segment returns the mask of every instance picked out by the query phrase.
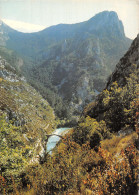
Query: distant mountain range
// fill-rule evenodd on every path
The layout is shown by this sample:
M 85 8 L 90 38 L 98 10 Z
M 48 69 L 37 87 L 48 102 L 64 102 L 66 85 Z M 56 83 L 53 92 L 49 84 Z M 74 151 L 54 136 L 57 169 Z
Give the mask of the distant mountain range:
M 62 46 L 61 50 L 65 46 L 65 42 L 69 41 L 71 42 L 73 38 L 74 40 L 75 41 L 71 44 L 67 44 L 68 48 L 66 48 L 66 52 L 62 50 L 58 52 L 58 56 L 64 54 L 68 52 L 69 53 L 73 48 L 78 51 L 77 49 L 80 42 L 86 40 L 93 37 L 91 36 L 93 35 L 95 39 L 96 37 L 104 39 L 104 36 L 108 36 L 109 39 L 125 39 L 124 28 L 122 23 L 118 18 L 117 14 L 114 12 L 104 11 L 94 16 L 94 17 L 87 21 L 75 24 L 61 24 L 47 28 L 39 32 L 33 33 L 22 33 L 15 30 L 11 28 L 2 22 L 0 27 L 1 41 L 0 45 L 4 45 L 11 49 L 12 49 L 23 55 L 39 59 L 44 59 L 48 58 L 49 59 L 55 56 L 56 55 L 52 49 L 54 49 L 55 47 L 55 51 L 56 53 L 56 46 L 58 43 Z M 52 50 L 52 54 L 51 55 L 51 50 Z M 81 55 L 80 53 L 77 55 Z M 129 38 L 128 41 L 130 41 Z M 87 51 L 86 52 L 89 54 Z
M 47 28 L 42 31 L 35 33 L 22 33 L 12 29 L 2 22 L 0 28 L 0 45 L 13 50 L 21 56 L 26 62 L 20 68 L 28 80 L 50 103 L 54 107 L 56 114 L 60 117 L 71 117 L 71 114 L 77 116 L 82 110 L 83 106 L 96 97 L 105 86 L 106 80 L 108 76 L 114 69 L 115 65 L 128 49 L 132 41 L 126 37 L 125 38 L 124 28 L 122 23 L 115 12 L 104 11 L 94 16 L 94 17 L 87 21 L 75 24 L 61 24 Z

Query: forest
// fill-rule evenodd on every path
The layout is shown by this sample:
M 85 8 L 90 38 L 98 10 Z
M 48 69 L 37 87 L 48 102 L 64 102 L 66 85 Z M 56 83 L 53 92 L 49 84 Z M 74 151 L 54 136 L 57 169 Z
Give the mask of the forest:
M 60 24 L 49 27 L 39 32 L 31 33 L 23 33 L 13 29 L 0 20 L 0 195 L 110 195 L 137 195 L 138 191 L 138 139 L 139 129 L 138 125 L 139 113 L 139 57 L 138 53 L 139 47 L 139 33 L 133 41 L 125 36 L 123 25 L 116 12 L 112 11 L 103 11 L 86 21 L 75 24 Z M 55 135 L 60 137 L 53 148 L 49 151 L 47 147 L 50 137 Z M 63 127 L 67 130 L 60 134 L 55 134 L 55 131 Z
M 132 65 L 131 72 L 126 80 L 125 86 L 121 88 L 116 82 L 112 83 L 110 90 L 105 89 L 99 96 L 101 100 L 101 106 L 96 102 L 85 108 L 84 115 L 80 119 L 78 125 L 70 130 L 58 144 L 51 156 L 48 152 L 44 159 L 38 164 L 31 165 L 26 160 L 30 150 L 30 146 L 25 146 L 21 138 L 21 129 L 14 126 L 11 121 L 9 125 L 5 120 L 4 116 L 0 118 L 1 132 L 0 131 L 1 145 L 1 176 L 0 181 L 1 189 L 1 193 L 5 194 L 9 192 L 12 194 L 67 194 L 65 193 L 81 194 L 135 194 L 137 189 L 137 169 L 138 165 L 137 160 L 137 137 L 138 129 L 137 125 L 138 113 L 138 96 L 139 92 L 138 79 L 138 71 L 136 65 Z M 87 114 L 89 110 L 98 106 L 103 107 L 104 113 L 100 117 L 93 118 Z M 118 135 L 119 128 L 122 132 Z

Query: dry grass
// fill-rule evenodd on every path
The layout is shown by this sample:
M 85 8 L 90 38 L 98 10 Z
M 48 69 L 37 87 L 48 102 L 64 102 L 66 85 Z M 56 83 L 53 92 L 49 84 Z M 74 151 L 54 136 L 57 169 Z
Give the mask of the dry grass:
M 136 142 L 134 141 L 138 139 L 138 136 L 136 132 L 134 132 L 131 134 L 126 136 L 120 140 L 117 146 L 117 152 L 119 152 L 123 149 L 124 150 L 125 149 L 130 145 Z
M 113 155 L 117 153 L 120 153 L 122 149 L 124 150 L 126 148 L 131 144 L 135 142 L 135 141 L 138 137 L 137 133 L 135 132 L 133 132 L 133 133 L 124 137 L 120 136 L 113 136 L 112 139 L 107 139 L 101 142 L 101 147 L 106 150 L 110 152 Z

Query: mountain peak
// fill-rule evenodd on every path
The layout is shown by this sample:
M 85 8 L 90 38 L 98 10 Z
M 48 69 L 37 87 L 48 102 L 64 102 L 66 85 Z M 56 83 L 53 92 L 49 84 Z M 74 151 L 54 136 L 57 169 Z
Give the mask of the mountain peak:
M 126 78 L 130 76 L 128 75 L 131 74 L 131 70 L 134 68 L 133 64 L 135 65 L 136 63 L 137 67 L 138 70 L 139 66 L 139 59 L 138 55 L 139 43 L 139 33 L 136 38 L 135 38 L 126 54 L 121 58 L 118 64 L 117 64 L 115 69 L 113 73 L 109 78 L 107 85 L 107 88 L 110 89 L 110 88 L 112 84 L 112 83 L 116 81 L 119 85 L 120 86 L 122 86 L 126 84 Z
M 120 38 L 125 38 L 124 28 L 122 23 L 121 20 L 119 20 L 117 13 L 113 11 L 105 11 L 101 12 L 97 14 L 92 18 L 89 21 L 90 24 L 92 24 L 91 29 L 92 30 L 97 32 L 95 33 L 99 33 L 96 31 L 101 31 L 102 33 L 106 33 L 110 35 L 114 35 L 114 37 L 116 36 Z
M 103 15 L 111 16 L 109 15 L 117 16 L 118 17 L 117 13 L 114 11 L 110 11 L 107 10 L 100 12 L 95 15 L 96 16 L 101 15 L 105 16 Z
M 92 18 L 91 19 L 95 18 L 98 19 L 103 18 L 105 19 L 108 18 L 106 19 L 111 18 L 117 20 L 119 20 L 117 13 L 114 11 L 103 11 L 98 13 Z

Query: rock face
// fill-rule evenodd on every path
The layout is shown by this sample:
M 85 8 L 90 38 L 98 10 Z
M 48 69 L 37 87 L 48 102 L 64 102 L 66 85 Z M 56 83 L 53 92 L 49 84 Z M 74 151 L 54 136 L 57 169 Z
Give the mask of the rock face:
M 117 38 L 121 40 L 124 39 L 123 43 L 124 45 L 121 44 L 122 48 L 119 48 L 119 51 L 126 50 L 129 45 L 132 41 L 125 37 L 123 24 L 119 19 L 116 12 L 110 11 L 105 11 L 95 15 L 94 17 L 87 21 L 75 24 L 61 24 L 47 28 L 42 31 L 35 33 L 22 33 L 15 30 L 11 28 L 2 22 L 0 26 L 0 36 L 1 40 L 0 45 L 4 45 L 7 47 L 16 51 L 22 55 L 27 56 L 31 58 L 35 58 L 35 60 L 42 60 L 61 57 L 66 54 L 74 52 L 77 56 L 81 55 L 90 54 L 92 55 L 96 51 L 99 46 L 98 40 L 105 39 L 106 37 L 111 40 Z M 82 44 L 81 45 L 81 41 L 85 43 L 86 47 L 79 48 Z M 111 47 L 111 52 L 113 52 L 114 47 Z M 104 46 L 107 47 L 107 45 Z M 92 44 L 93 41 L 93 46 Z
M 129 98 L 128 103 L 129 106 L 130 104 L 130 100 L 131 102 L 134 95 L 137 96 L 138 92 L 138 79 L 139 59 L 139 33 L 132 43 L 129 49 L 125 55 L 121 58 L 114 71 L 109 78 L 107 84 L 105 88 L 105 93 L 110 93 L 112 84 L 115 82 L 119 85 L 116 85 L 122 89 L 124 89 L 127 85 L 127 96 L 123 98 L 128 99 Z M 109 108 L 110 110 L 110 106 L 105 107 L 104 102 L 106 97 L 104 96 L 103 92 L 97 97 L 97 101 L 88 105 L 84 111 L 84 114 L 96 118 L 100 118 L 101 120 L 104 116 L 104 114 Z M 128 91 L 130 87 L 131 86 L 132 86 L 134 90 L 131 92 Z M 129 85 L 128 83 L 130 80 L 130 86 L 128 86 Z M 128 96 L 131 96 L 131 100 L 129 97 Z M 136 102 L 136 107 L 138 106 Z M 125 108 L 127 105 L 125 106 L 124 104 Z M 131 75 L 133 74 L 134 76 Z M 121 101 L 122 103 L 122 98 Z
M 97 33 L 101 34 L 100 32 L 100 28 L 103 32 L 104 33 L 110 33 L 111 36 L 113 34 L 118 37 L 125 38 L 124 28 L 122 23 L 119 19 L 117 13 L 113 11 L 109 12 L 110 11 L 104 11 L 102 12 L 98 14 L 97 13 L 95 17 L 94 17 L 89 20 L 89 23 L 92 24 L 89 29 L 90 32 L 95 32 L 97 35 Z
M 113 70 L 115 65 L 118 61 L 124 54 L 128 48 L 131 42 L 128 38 L 125 37 L 123 25 L 115 12 L 110 12 L 106 11 L 98 14 L 89 20 L 85 22 L 79 24 L 71 25 L 62 25 L 55 27 L 55 32 L 59 38 L 60 33 L 60 29 L 65 39 L 60 42 L 49 49 L 49 55 L 46 56 L 47 60 L 41 65 L 37 67 L 32 69 L 33 77 L 39 84 L 40 82 L 43 86 L 47 84 L 48 75 L 52 84 L 57 90 L 59 95 L 64 102 L 68 101 L 69 111 L 70 109 L 73 114 L 77 115 L 81 112 L 82 108 L 99 94 L 105 86 L 107 77 Z M 67 27 L 68 35 L 64 34 Z M 70 38 L 65 37 L 69 35 L 70 31 Z
M 118 82 L 119 86 L 121 86 L 125 85 L 125 81 L 126 79 L 124 78 L 128 77 L 131 71 L 131 68 L 132 64 L 136 64 L 138 69 L 139 67 L 139 33 L 136 38 L 133 42 L 131 46 L 128 51 L 124 56 L 119 62 L 116 66 L 116 67 L 113 73 L 110 77 L 107 84 L 107 88 L 109 89 L 112 83 L 116 81 Z
M 43 150 L 42 145 L 45 134 L 45 133 L 49 133 L 53 131 L 54 125 L 54 119 L 55 117 L 52 109 L 49 105 L 47 101 L 43 99 L 39 93 L 32 87 L 28 84 L 27 83 L 25 78 L 17 75 L 16 69 L 7 62 L 3 57 L 4 56 L 0 56 L 0 117 L 4 116 L 7 123 L 11 122 L 14 126 L 19 127 L 20 127 L 21 130 L 20 135 L 21 133 L 20 139 L 22 139 L 23 143 L 32 147 L 33 150 L 31 151 L 32 155 L 32 158 L 38 159 L 35 157 L 40 154 Z M 48 127 L 49 125 L 49 128 L 45 128 Z
M 60 98 L 64 105 L 66 101 L 69 111 L 74 115 L 78 115 L 82 109 L 90 100 L 95 98 L 98 93 L 104 88 L 108 76 L 113 70 L 115 65 L 118 61 L 125 53 L 130 45 L 131 40 L 125 37 L 123 25 L 115 12 L 104 11 L 96 15 L 88 21 L 76 24 L 61 24 L 47 28 L 37 33 L 29 33 L 31 34 L 16 32 L 3 23 L 0 27 L 1 32 L 3 32 L 3 43 L 6 47 L 14 50 L 23 56 L 34 61 L 34 67 L 28 69 L 29 66 L 23 65 L 21 70 L 28 70 L 28 74 L 26 74 L 35 88 L 40 90 L 40 92 L 44 97 L 48 96 L 44 89 L 49 88 L 49 93 L 55 94 L 53 96 Z M 59 105 L 53 101 L 51 96 L 49 101 L 55 108 Z

